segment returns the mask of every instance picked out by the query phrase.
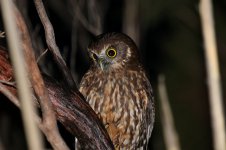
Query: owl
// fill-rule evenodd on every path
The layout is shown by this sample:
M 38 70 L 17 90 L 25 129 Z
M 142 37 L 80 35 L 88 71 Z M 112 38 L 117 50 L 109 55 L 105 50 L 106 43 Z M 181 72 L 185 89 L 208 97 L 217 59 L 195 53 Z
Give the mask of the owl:
M 103 123 L 114 145 L 115 149 L 119 150 L 128 150 L 147 149 L 148 141 L 152 132 L 155 114 L 154 104 L 154 100 L 152 92 L 152 88 L 141 62 L 140 61 L 138 49 L 132 39 L 126 35 L 121 33 L 106 33 L 98 36 L 88 45 L 88 53 L 92 61 L 90 68 L 83 77 L 80 84 L 80 91 L 84 96 L 87 101 Z

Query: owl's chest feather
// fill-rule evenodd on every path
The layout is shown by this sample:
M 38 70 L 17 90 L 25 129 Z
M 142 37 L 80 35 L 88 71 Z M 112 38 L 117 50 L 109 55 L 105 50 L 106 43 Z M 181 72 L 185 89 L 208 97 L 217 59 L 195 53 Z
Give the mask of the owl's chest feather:
M 122 74 L 117 73 L 107 74 L 102 75 L 101 73 L 97 73 L 92 75 L 89 75 L 90 80 L 83 81 L 81 84 L 80 90 L 95 111 L 99 113 L 103 112 L 103 115 L 109 111 L 112 113 L 113 111 L 117 116 L 117 113 L 121 114 L 122 109 L 127 109 L 127 107 L 132 108 L 145 106 L 142 104 L 145 104 L 147 100 L 145 96 L 145 91 L 143 87 L 141 78 L 139 74 L 135 72 L 127 72 L 125 73 L 120 73 Z
M 122 74 L 108 74 L 102 75 L 97 73 L 95 74 L 86 73 L 86 80 L 82 80 L 80 90 L 85 97 L 91 106 L 100 117 L 102 120 L 115 146 L 116 145 L 127 145 L 136 144 L 140 142 L 138 137 L 146 138 L 141 136 L 145 128 L 144 124 L 145 120 L 145 115 L 146 108 L 149 98 L 147 92 L 144 87 L 142 74 L 133 71 L 129 72 L 126 72 Z M 127 140 L 131 138 L 133 140 Z

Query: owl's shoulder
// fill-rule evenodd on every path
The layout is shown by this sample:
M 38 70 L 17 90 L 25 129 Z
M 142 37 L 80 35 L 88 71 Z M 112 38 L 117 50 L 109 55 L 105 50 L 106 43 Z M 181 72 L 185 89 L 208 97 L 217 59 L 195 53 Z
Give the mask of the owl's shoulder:
M 95 81 L 100 80 L 100 76 L 101 76 L 99 71 L 98 71 L 91 66 L 88 71 L 84 74 L 81 80 L 79 85 L 79 89 L 80 91 L 85 89 L 89 87 L 92 82 Z

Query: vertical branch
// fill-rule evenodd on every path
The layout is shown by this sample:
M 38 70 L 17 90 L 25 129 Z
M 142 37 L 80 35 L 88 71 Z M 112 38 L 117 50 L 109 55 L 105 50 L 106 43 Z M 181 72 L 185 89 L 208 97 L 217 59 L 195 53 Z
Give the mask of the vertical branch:
M 226 148 L 225 126 L 222 99 L 222 95 L 221 82 L 219 68 L 217 52 L 216 40 L 214 28 L 214 22 L 212 8 L 211 1 L 209 0 L 201 0 L 200 3 L 200 14 L 202 26 L 204 42 L 205 46 L 205 50 L 206 64 L 208 81 L 209 91 L 209 98 L 211 113 L 212 127 L 214 147 L 215 150 L 225 150 Z
M 43 149 L 43 145 L 41 136 L 37 126 L 35 122 L 33 114 L 35 114 L 35 109 L 32 104 L 32 96 L 31 92 L 32 92 L 29 86 L 29 83 L 27 79 L 27 72 L 25 66 L 25 62 L 22 49 L 21 50 L 19 36 L 14 17 L 13 12 L 12 1 L 8 0 L 1 0 L 1 7 L 4 20 L 4 24 L 6 29 L 8 43 L 10 50 L 10 55 L 12 59 L 12 63 L 14 67 L 15 72 L 15 76 L 17 84 L 18 93 L 21 100 L 21 105 L 22 109 L 21 110 L 24 123 L 25 131 L 29 149 L 37 150 L 41 150 Z
M 52 53 L 58 65 L 62 70 L 64 77 L 65 80 L 69 86 L 73 89 L 77 89 L 76 86 L 76 85 L 70 72 L 66 65 L 66 64 L 62 57 L 60 53 L 60 51 L 55 41 L 55 36 L 53 27 L 46 13 L 44 6 L 42 2 L 42 0 L 34 0 L 35 5 L 41 21 L 44 27 L 45 31 L 45 35 L 47 44 L 49 49 Z
M 163 130 L 165 143 L 166 145 L 166 149 L 169 150 L 180 150 L 180 146 L 179 139 L 177 132 L 175 128 L 174 121 L 171 109 L 170 107 L 168 98 L 167 93 L 164 76 L 160 75 L 158 81 L 158 88 L 160 100 L 161 106 L 161 115 Z
M 29 75 L 31 82 L 33 88 L 38 98 L 40 105 L 42 113 L 42 125 L 45 132 L 47 136 L 48 141 L 50 142 L 54 149 L 59 150 L 65 150 L 69 149 L 60 135 L 58 129 L 56 120 L 55 113 L 53 110 L 52 104 L 49 98 L 49 96 L 43 80 L 39 69 L 35 59 L 34 52 L 29 35 L 28 31 L 27 30 L 26 25 L 21 15 L 15 6 L 16 21 L 16 25 L 17 23 L 19 29 L 21 32 L 22 45 L 24 50 L 25 57 L 28 69 L 30 73 Z

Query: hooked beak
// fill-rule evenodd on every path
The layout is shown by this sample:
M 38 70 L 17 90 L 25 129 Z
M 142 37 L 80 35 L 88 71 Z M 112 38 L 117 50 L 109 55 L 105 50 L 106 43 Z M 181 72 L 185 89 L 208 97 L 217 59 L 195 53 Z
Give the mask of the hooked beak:
M 106 62 L 105 62 L 104 58 L 98 58 L 98 64 L 100 67 L 102 71 L 104 71 L 106 66 Z
M 101 69 L 103 72 L 105 70 L 109 63 L 110 62 L 106 61 L 106 59 L 102 56 L 98 55 L 94 53 L 93 54 L 93 58 Z

